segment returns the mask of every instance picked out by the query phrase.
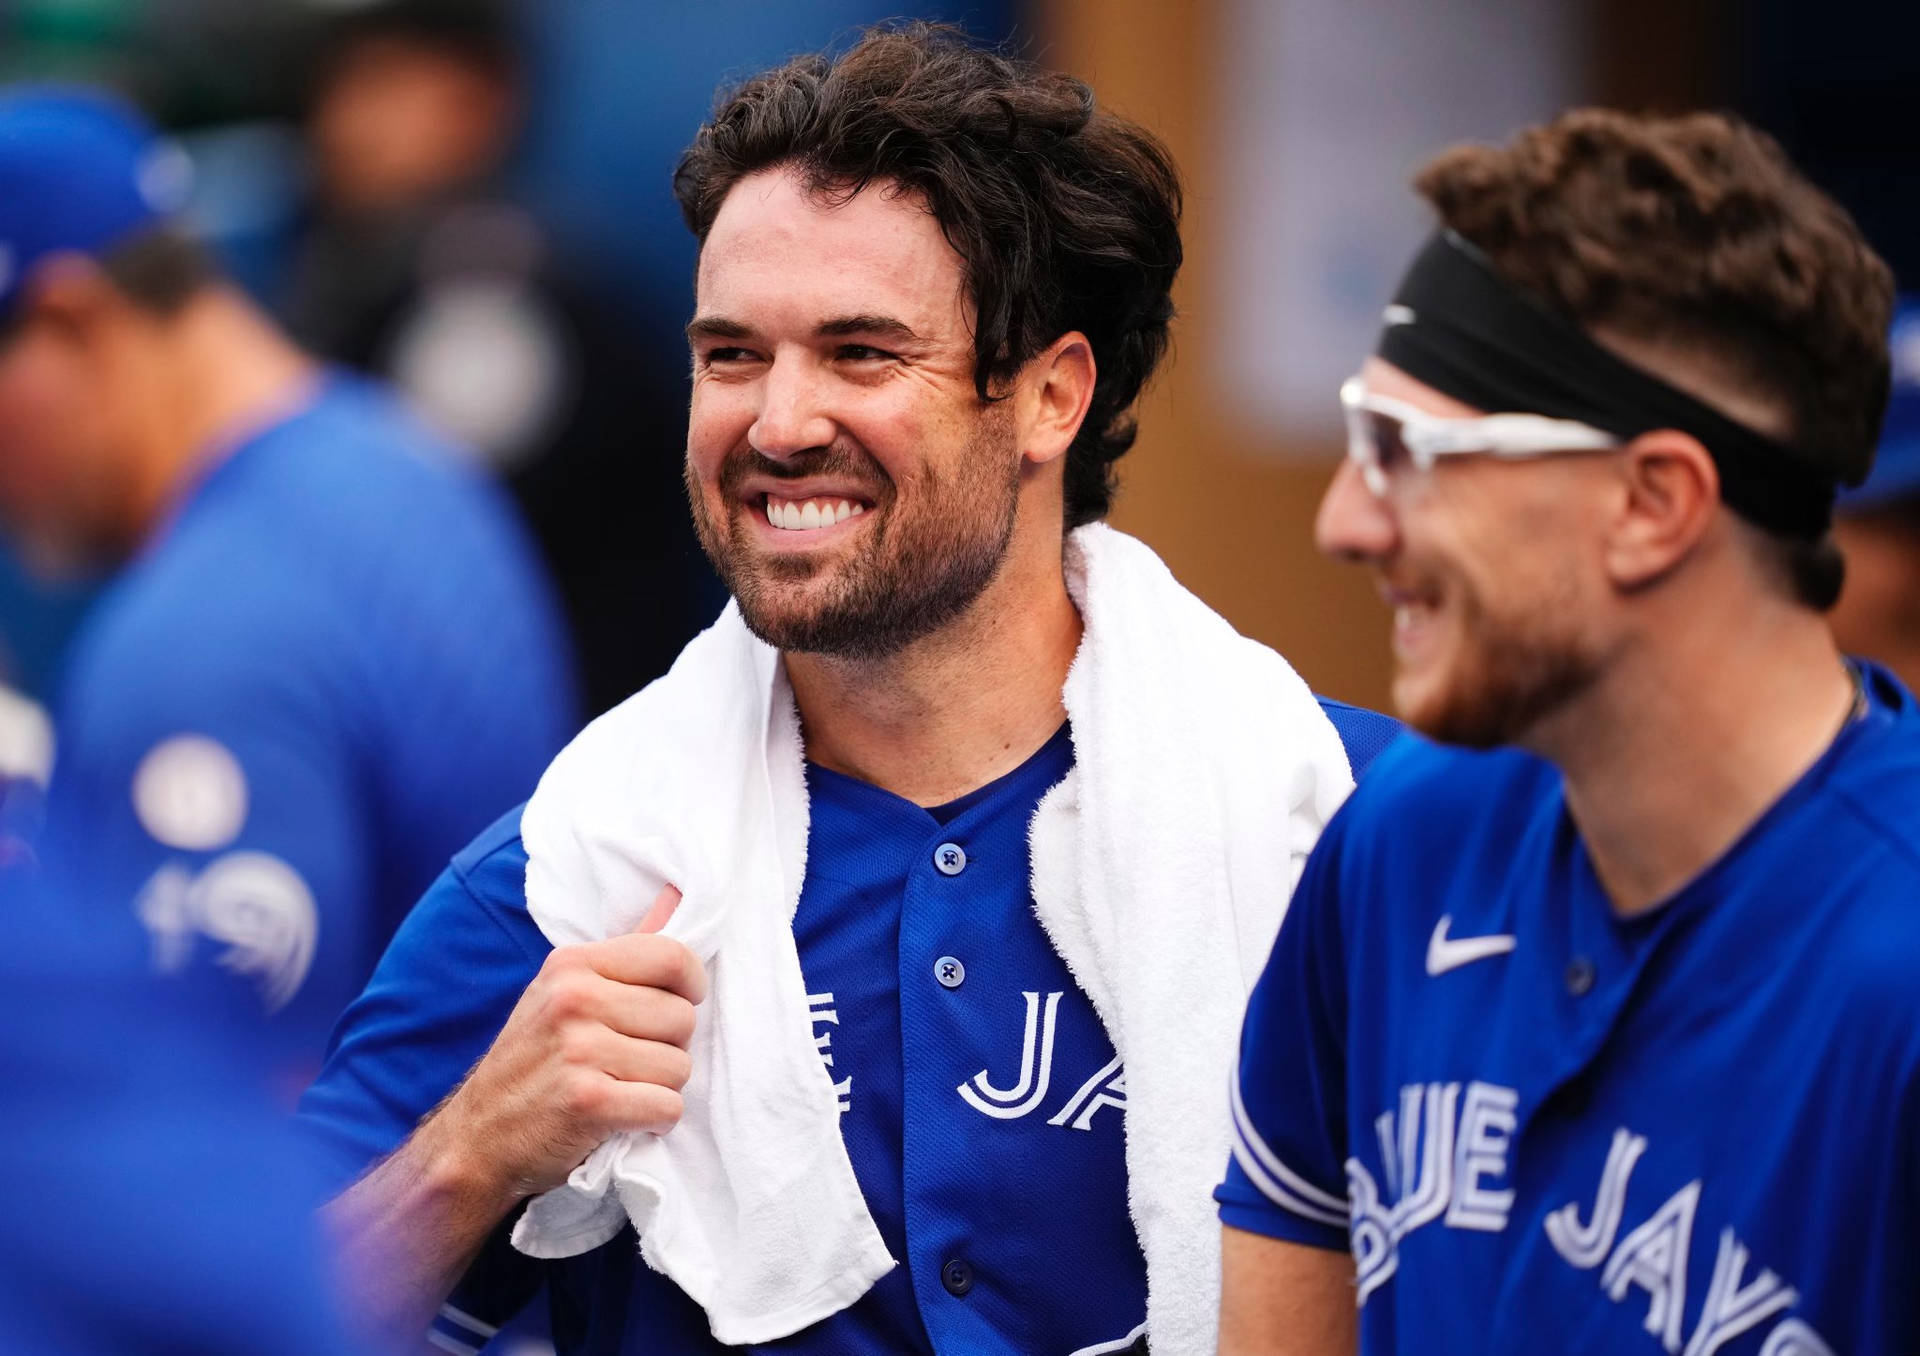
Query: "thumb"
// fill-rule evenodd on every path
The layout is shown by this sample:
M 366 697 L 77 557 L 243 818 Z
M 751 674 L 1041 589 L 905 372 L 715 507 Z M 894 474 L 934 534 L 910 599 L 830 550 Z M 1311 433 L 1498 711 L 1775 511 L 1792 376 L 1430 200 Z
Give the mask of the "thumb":
M 671 884 L 667 884 L 656 898 L 648 912 L 634 931 L 641 933 L 653 933 L 661 931 L 668 923 L 682 898 L 681 890 Z

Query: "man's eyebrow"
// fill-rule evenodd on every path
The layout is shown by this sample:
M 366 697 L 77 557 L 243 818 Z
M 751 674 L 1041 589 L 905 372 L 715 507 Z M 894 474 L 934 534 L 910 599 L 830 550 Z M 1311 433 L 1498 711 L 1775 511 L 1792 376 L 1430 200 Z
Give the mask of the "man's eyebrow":
M 859 335 L 890 339 L 896 342 L 918 342 L 921 338 L 910 326 L 893 317 L 875 314 L 861 314 L 835 318 L 824 322 L 816 330 L 820 337 L 845 337 Z
M 737 340 L 749 338 L 752 332 L 746 324 L 720 316 L 698 316 L 686 326 L 686 334 L 690 343 L 705 339 L 726 339 Z

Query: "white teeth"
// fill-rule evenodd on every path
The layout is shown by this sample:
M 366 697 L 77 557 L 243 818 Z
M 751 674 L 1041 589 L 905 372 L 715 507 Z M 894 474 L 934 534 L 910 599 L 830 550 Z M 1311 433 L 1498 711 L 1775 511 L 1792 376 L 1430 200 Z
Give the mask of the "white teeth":
M 864 505 L 845 500 L 811 499 L 797 502 L 780 499 L 770 495 L 765 500 L 765 515 L 772 526 L 786 530 L 807 530 L 831 526 L 866 512 Z

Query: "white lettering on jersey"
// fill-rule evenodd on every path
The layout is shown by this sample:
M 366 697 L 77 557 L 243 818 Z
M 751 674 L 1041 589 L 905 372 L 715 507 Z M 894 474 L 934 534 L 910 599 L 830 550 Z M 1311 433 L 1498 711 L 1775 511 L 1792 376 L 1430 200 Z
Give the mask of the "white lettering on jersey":
M 1547 1217 L 1544 1228 L 1552 1244 L 1564 1259 L 1579 1269 L 1590 1269 L 1600 1264 L 1613 1247 L 1624 1206 L 1626 1183 L 1648 1141 L 1621 1127 L 1614 1134 L 1588 1225 L 1579 1225 L 1577 1205 L 1569 1203 Z
M 1452 1193 L 1445 1218 L 1447 1227 L 1497 1232 L 1505 1228 L 1515 1195 L 1511 1188 L 1492 1190 L 1483 1184 L 1485 1178 L 1504 1176 L 1516 1120 L 1517 1094 L 1511 1089 L 1475 1082 L 1468 1085 L 1456 1144 Z
M 1356 1156 L 1346 1160 L 1350 1206 L 1350 1236 L 1357 1272 L 1357 1300 L 1361 1304 L 1397 1271 L 1399 1242 L 1413 1231 L 1443 1215 L 1448 1226 L 1495 1233 L 1506 1228 L 1513 1191 L 1491 1187 L 1488 1180 L 1505 1176 L 1518 1099 L 1516 1090 L 1478 1082 L 1466 1084 L 1464 1106 L 1460 1082 L 1407 1085 L 1401 1089 L 1399 1113 L 1386 1112 L 1375 1122 L 1391 1204 L 1384 1199 L 1374 1178 Z
M 221 966 L 256 979 L 267 1012 L 277 1011 L 293 997 L 309 972 L 317 943 L 318 917 L 312 893 L 297 871 L 276 856 L 252 851 L 238 851 L 219 857 L 196 876 L 186 866 L 171 862 L 158 870 L 135 900 L 135 911 L 153 938 L 155 967 L 163 973 L 177 973 L 190 961 L 198 935 L 227 945 L 217 959 Z
M 1731 1227 L 1722 1231 L 1714 1272 L 1699 1321 L 1683 1356 L 1711 1356 L 1724 1344 L 1774 1314 L 1791 1307 L 1799 1299 L 1796 1291 L 1786 1286 L 1771 1270 L 1765 1270 L 1752 1282 L 1743 1286 L 1740 1279 L 1748 1261 L 1748 1250 L 1738 1242 Z
M 1835 1356 L 1834 1352 L 1807 1324 L 1797 1319 L 1789 1319 L 1773 1329 L 1758 1356 Z
M 1602 1290 L 1616 1302 L 1624 1302 L 1628 1290 L 1636 1285 L 1650 1296 L 1644 1327 L 1670 1352 L 1685 1356 L 1710 1356 L 1736 1337 L 1796 1304 L 1800 1296 L 1770 1269 L 1744 1281 L 1751 1256 L 1730 1227 L 1721 1231 L 1713 1273 L 1694 1329 L 1682 1352 L 1680 1338 L 1693 1226 L 1703 1185 L 1698 1178 L 1681 1187 L 1648 1219 L 1614 1243 L 1621 1223 L 1628 1182 L 1649 1141 L 1623 1127 L 1615 1131 L 1587 1224 L 1580 1224 L 1578 1206 L 1570 1203 L 1551 1213 L 1543 1223 L 1551 1244 L 1564 1260 L 1584 1271 L 1605 1263 L 1599 1279 Z M 1760 1356 L 1833 1356 L 1823 1340 L 1801 1319 L 1788 1319 L 1771 1332 Z
M 1622 1239 L 1601 1274 L 1601 1286 L 1616 1303 L 1623 1300 L 1629 1287 L 1635 1284 L 1649 1293 L 1648 1310 L 1644 1325 L 1670 1353 L 1679 1351 L 1692 1227 L 1701 1187 L 1700 1179 L 1694 1179 L 1672 1195 L 1654 1215 Z
M 1074 1129 L 1090 1132 L 1095 1114 L 1103 1107 L 1112 1106 L 1124 1112 L 1127 1107 L 1125 1077 L 1120 1056 L 1116 1056 L 1078 1088 L 1056 1115 L 1049 1119 L 1048 1124 L 1054 1126 L 1070 1125 Z
M 965 1101 L 981 1113 L 997 1119 L 1020 1119 L 1031 1113 L 1046 1096 L 1050 1084 L 1058 1005 L 1064 993 L 1055 991 L 1045 996 L 1043 1019 L 1040 993 L 1029 991 L 1022 993 L 1027 1008 L 1019 1078 L 1012 1088 L 1002 1089 L 991 1083 L 988 1070 L 982 1069 L 970 1081 L 959 1086 L 958 1092 Z
M 818 1029 L 826 1025 L 838 1025 L 838 1016 L 834 994 L 830 993 L 807 995 L 811 1020 L 816 1029 L 814 1042 L 824 1066 L 830 1070 L 834 1067 L 834 1058 L 831 1048 L 832 1031 Z M 851 1075 L 833 1084 L 838 1110 L 843 1115 L 851 1109 L 850 1091 L 852 1079 Z

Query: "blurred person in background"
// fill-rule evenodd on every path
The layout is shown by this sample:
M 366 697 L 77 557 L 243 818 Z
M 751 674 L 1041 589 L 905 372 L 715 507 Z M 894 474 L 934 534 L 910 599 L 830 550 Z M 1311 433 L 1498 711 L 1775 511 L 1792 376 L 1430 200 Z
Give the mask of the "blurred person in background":
M 244 1010 L 253 998 L 230 987 L 153 975 L 140 927 L 126 914 L 103 919 L 66 901 L 57 907 L 34 892 L 4 892 L 9 943 L 0 952 L 0 1159 L 7 1163 L 9 1207 L 0 1220 L 0 1352 L 89 1356 L 175 1352 L 209 1356 L 325 1356 L 376 1349 L 347 1339 L 313 1213 L 319 1187 L 283 1113 L 263 1087 L 233 1073 L 257 1057 L 258 1023 Z
M 1841 650 L 1885 663 L 1911 688 L 1920 687 L 1920 299 L 1905 297 L 1897 310 L 1890 337 L 1891 395 L 1873 472 L 1864 484 L 1842 492 L 1836 506 L 1835 534 L 1846 560 L 1845 585 L 1829 618 Z
M 535 556 L 499 493 L 376 387 L 312 362 L 215 271 L 170 215 L 191 167 L 125 106 L 84 90 L 22 89 L 0 96 L 0 514 L 39 561 L 110 562 L 122 569 L 78 634 L 55 709 L 55 761 L 42 840 L 45 869 L 75 908 L 138 913 L 162 971 L 211 969 L 252 991 L 263 1062 L 280 1095 L 290 1099 L 318 1067 L 327 1031 L 419 891 L 504 800 L 524 796 L 574 723 L 566 645 Z
M 508 484 L 537 537 L 561 592 L 576 642 L 589 714 L 604 710 L 660 674 L 717 607 L 717 591 L 689 527 L 680 477 L 685 401 L 682 355 L 645 348 L 563 268 L 541 223 L 508 195 L 501 180 L 523 113 L 522 73 L 508 11 L 494 0 L 383 0 L 334 21 L 321 46 L 306 125 L 316 193 L 310 222 L 296 247 L 284 315 L 294 335 L 319 353 L 386 377 L 432 422 L 472 448 Z

